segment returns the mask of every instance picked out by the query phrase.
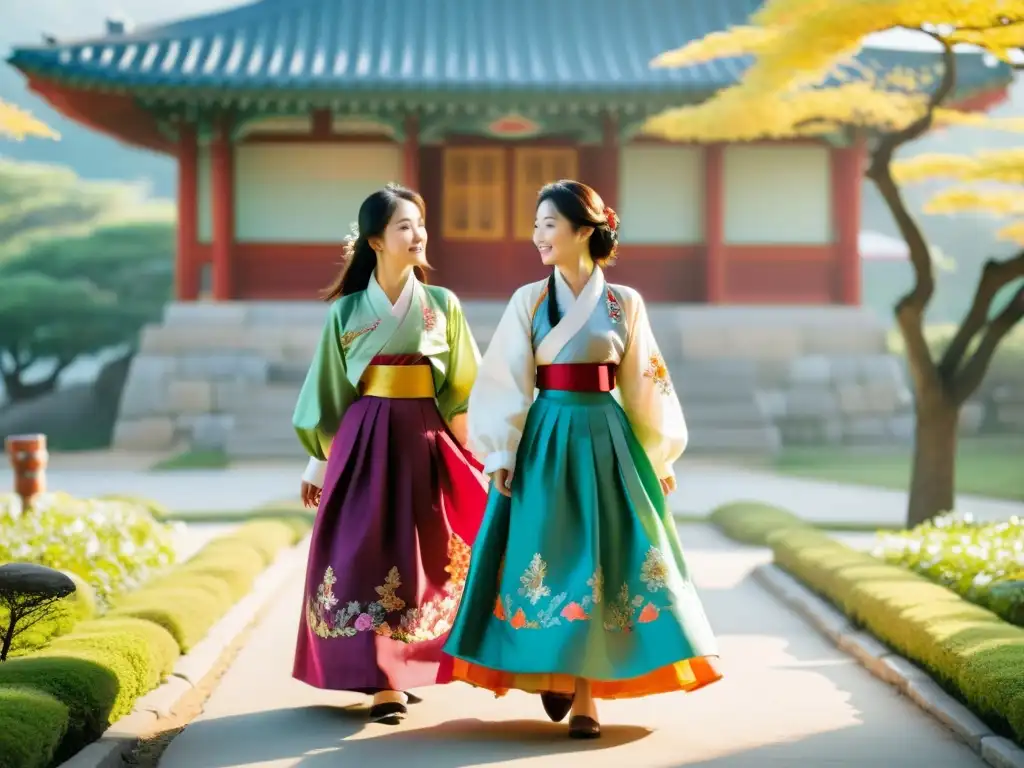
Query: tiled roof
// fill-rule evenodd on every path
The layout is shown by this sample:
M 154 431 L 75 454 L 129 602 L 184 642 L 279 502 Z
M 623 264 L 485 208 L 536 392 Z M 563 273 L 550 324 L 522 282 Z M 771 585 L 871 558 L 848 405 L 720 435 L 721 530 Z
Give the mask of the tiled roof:
M 155 88 L 246 91 L 494 92 L 636 93 L 711 92 L 735 83 L 748 63 L 744 58 L 719 60 L 682 69 L 653 69 L 648 65 L 653 57 L 710 33 L 745 21 L 762 0 L 261 0 L 232 10 L 126 33 L 115 32 L 88 40 L 17 48 L 9 60 L 16 68 L 83 87 L 141 90 Z M 978 55 L 963 57 L 958 91 L 971 91 L 1004 85 L 1010 78 L 1007 69 L 986 66 Z M 926 52 L 873 51 L 864 54 L 887 66 L 918 66 L 936 57 Z

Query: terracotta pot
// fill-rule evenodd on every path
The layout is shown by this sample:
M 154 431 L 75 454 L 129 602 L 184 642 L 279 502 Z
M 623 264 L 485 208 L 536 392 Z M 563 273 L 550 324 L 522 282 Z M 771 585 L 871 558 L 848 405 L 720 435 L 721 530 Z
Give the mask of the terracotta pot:
M 35 497 L 46 491 L 46 468 L 49 460 L 45 434 L 29 434 L 8 436 L 5 442 L 7 451 L 14 475 L 14 492 L 21 497 L 23 509 L 29 509 Z

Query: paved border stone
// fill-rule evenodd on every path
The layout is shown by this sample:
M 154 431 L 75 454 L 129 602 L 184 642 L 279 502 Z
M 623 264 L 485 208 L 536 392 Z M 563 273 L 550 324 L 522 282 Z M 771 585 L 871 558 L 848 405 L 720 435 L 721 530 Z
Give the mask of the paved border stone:
M 257 578 L 250 592 L 232 608 L 188 654 L 179 658 L 174 670 L 163 684 L 138 699 L 132 712 L 111 725 L 97 741 L 90 744 L 63 763 L 57 768 L 123 768 L 125 755 L 138 744 L 140 738 L 148 733 L 159 718 L 168 716 L 177 702 L 207 675 L 236 637 L 256 621 L 261 610 L 271 601 L 284 585 L 286 579 L 308 551 L 310 538 L 308 534 L 298 544 L 283 551 Z
M 994 768 L 1024 768 L 1024 750 L 1008 739 L 996 735 L 966 707 L 947 693 L 923 670 L 890 649 L 868 633 L 854 629 L 842 613 L 774 564 L 764 564 L 754 569 L 753 578 L 771 594 L 793 609 L 805 620 L 834 642 L 838 648 L 848 653 L 877 677 L 893 685 L 924 710 L 952 731 Z

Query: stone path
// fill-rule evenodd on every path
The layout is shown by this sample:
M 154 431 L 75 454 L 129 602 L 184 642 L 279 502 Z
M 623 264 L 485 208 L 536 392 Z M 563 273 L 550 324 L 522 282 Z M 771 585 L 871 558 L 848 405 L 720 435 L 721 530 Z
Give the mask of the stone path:
M 423 689 L 424 703 L 413 706 L 409 719 L 399 728 L 365 723 L 365 699 L 356 695 L 318 691 L 291 680 L 290 671 L 303 577 L 298 570 L 213 694 L 202 715 L 172 741 L 161 762 L 162 768 L 234 768 L 238 766 L 322 768 L 364 765 L 419 765 L 425 768 L 466 768 L 507 764 L 528 767 L 579 765 L 610 766 L 749 768 L 808 766 L 975 768 L 984 764 L 949 732 L 810 629 L 750 579 L 751 569 L 769 558 L 767 551 L 734 545 L 706 526 L 688 525 L 680 528 L 691 566 L 720 641 L 726 679 L 703 691 L 600 704 L 606 736 L 597 742 L 578 743 L 566 739 L 563 726 L 548 723 L 536 698 L 514 693 L 502 700 L 460 684 Z
M 73 460 L 55 456 L 48 472 L 49 488 L 83 496 L 117 493 L 149 497 L 177 511 L 242 511 L 296 496 L 305 461 L 242 464 L 226 470 L 195 470 L 151 473 L 142 469 L 76 465 Z M 679 490 L 669 498 L 678 513 L 704 514 L 724 503 L 741 499 L 752 499 L 777 504 L 810 521 L 900 526 L 905 518 L 906 493 L 892 490 L 787 477 L 762 470 L 738 468 L 683 459 L 676 466 Z M 1014 515 L 1024 516 L 1024 503 L 960 495 L 957 508 L 982 520 L 1005 520 Z M 11 488 L 13 483 L 8 467 L 0 470 L 0 489 Z

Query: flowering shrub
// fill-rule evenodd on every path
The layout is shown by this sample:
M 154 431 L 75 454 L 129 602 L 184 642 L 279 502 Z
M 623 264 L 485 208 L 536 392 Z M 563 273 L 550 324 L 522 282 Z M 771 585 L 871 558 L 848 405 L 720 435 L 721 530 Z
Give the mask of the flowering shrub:
M 0 495 L 0 562 L 30 562 L 69 572 L 78 576 L 93 588 L 101 611 L 115 595 L 136 587 L 175 561 L 174 526 L 158 522 L 143 504 L 117 499 L 80 499 L 61 493 L 47 493 L 39 497 L 32 510 L 22 511 L 19 498 L 12 494 Z
M 882 534 L 873 552 L 875 556 L 889 563 L 903 566 L 953 590 L 965 598 L 992 611 L 1011 623 L 1024 627 L 1024 520 L 1015 517 L 1006 522 L 981 524 L 966 516 L 946 515 L 925 523 L 910 531 Z

